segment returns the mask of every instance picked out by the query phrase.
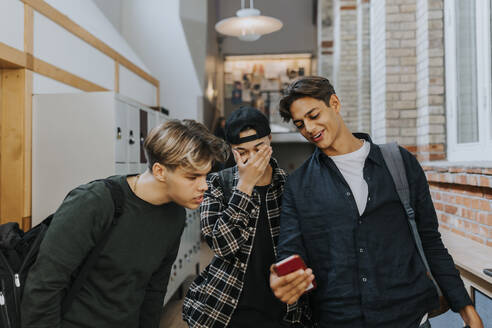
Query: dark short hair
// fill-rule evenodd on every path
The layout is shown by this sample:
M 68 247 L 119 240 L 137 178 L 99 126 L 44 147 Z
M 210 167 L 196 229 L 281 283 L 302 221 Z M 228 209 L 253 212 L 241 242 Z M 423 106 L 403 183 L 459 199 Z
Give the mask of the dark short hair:
M 308 76 L 306 77 L 302 77 L 296 80 L 289 85 L 284 92 L 284 95 L 280 101 L 279 108 L 280 114 L 284 121 L 289 122 L 292 117 L 290 110 L 290 108 L 293 102 L 301 98 L 310 97 L 323 101 L 328 107 L 329 105 L 330 98 L 335 92 L 334 88 L 328 79 L 317 76 Z
M 226 121 L 225 128 L 225 139 L 231 144 L 240 144 L 243 142 L 239 136 L 241 132 L 251 129 L 256 130 L 256 138 L 261 138 L 271 134 L 271 130 L 268 118 L 259 110 L 253 107 L 248 106 L 244 106 L 233 111 Z

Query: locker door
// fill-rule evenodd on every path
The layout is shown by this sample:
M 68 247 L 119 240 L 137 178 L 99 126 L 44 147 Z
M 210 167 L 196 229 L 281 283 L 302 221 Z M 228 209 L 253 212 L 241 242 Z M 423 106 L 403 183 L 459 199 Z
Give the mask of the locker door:
M 128 108 L 128 138 L 129 150 L 128 161 L 131 163 L 140 163 L 140 144 L 139 140 L 140 136 L 140 116 L 138 108 L 127 104 Z
M 147 137 L 148 125 L 148 112 L 145 110 L 141 109 L 139 110 L 140 116 L 140 163 L 146 163 L 146 159 L 143 145 L 146 137 Z
M 138 163 L 129 163 L 128 166 L 129 167 L 128 171 L 129 173 L 127 174 L 140 174 L 142 173 L 141 169 L 141 165 Z
M 128 123 L 127 125 L 128 117 L 128 108 L 126 104 L 116 99 L 115 118 L 116 122 L 115 141 L 115 157 L 117 163 L 128 163 Z
M 148 113 L 148 132 L 158 124 L 157 117 L 158 113 L 156 111 L 152 110 L 151 109 Z
M 168 116 L 167 116 L 162 113 L 158 113 L 158 117 L 159 123 L 160 124 L 167 122 L 169 120 Z
M 116 163 L 115 166 L 115 174 L 118 175 L 125 175 L 129 174 L 129 168 L 128 163 Z

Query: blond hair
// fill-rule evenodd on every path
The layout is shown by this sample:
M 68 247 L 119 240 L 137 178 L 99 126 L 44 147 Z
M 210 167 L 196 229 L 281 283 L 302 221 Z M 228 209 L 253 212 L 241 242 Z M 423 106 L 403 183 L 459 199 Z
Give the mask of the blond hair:
M 225 162 L 229 155 L 229 146 L 221 139 L 213 135 L 209 131 L 204 125 L 193 120 L 171 120 L 152 129 L 146 138 L 143 145 L 148 162 L 148 166 L 151 170 L 153 165 L 157 162 L 172 170 L 180 166 L 188 170 L 196 170 L 201 171 L 206 169 L 212 161 Z

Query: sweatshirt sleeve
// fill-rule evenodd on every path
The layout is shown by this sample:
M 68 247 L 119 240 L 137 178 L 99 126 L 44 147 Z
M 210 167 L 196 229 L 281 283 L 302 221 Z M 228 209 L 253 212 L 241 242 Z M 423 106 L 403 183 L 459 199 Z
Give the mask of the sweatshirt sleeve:
M 146 289 L 144 300 L 140 309 L 140 328 L 159 328 L 161 313 L 162 313 L 164 298 L 165 297 L 170 276 L 172 266 L 176 258 L 180 246 L 181 234 L 179 236 L 168 254 L 164 258 L 159 268 L 153 275 Z
M 21 306 L 21 327 L 26 328 L 57 328 L 61 326 L 61 303 L 71 281 L 71 275 L 81 264 L 109 224 L 114 208 L 110 193 L 102 183 L 94 183 L 77 188 L 70 192 L 56 212 L 43 240 L 40 246 L 38 257 L 29 272 L 23 294 Z

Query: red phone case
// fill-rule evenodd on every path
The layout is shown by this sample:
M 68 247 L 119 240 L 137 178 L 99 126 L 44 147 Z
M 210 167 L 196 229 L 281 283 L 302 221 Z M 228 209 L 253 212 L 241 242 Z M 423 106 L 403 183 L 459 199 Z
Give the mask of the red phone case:
M 283 276 L 298 270 L 301 269 L 306 270 L 307 266 L 299 255 L 293 255 L 275 264 L 274 269 L 278 276 Z M 307 288 L 306 291 L 309 291 L 316 288 L 316 284 L 314 280 Z

